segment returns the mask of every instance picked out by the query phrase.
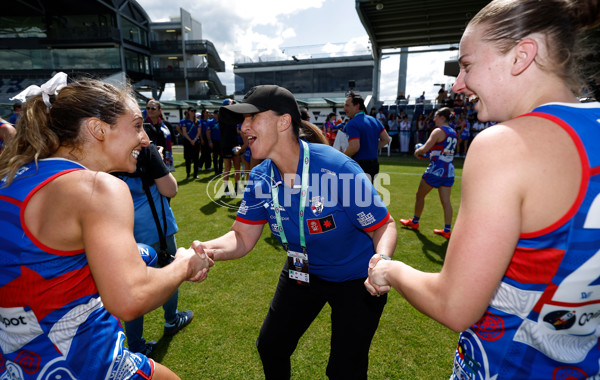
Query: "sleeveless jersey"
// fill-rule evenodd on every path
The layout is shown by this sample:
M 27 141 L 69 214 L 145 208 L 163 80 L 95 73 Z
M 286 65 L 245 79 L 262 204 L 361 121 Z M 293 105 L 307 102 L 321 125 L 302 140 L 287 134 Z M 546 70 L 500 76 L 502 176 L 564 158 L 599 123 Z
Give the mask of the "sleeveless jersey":
M 529 115 L 545 118 L 558 124 L 568 133 L 577 147 L 582 167 L 582 177 L 577 198 L 568 213 L 551 226 L 540 231 L 521 235 L 509 266 L 484 315 L 477 323 L 460 335 L 451 379 L 597 379 L 600 375 L 600 348 L 599 344 L 600 326 L 600 150 L 597 146 L 600 135 L 600 103 L 593 103 L 569 105 L 553 103 L 538 107 Z
M 446 138 L 442 141 L 434 145 L 430 150 L 430 163 L 423 176 L 426 180 L 428 176 L 448 178 L 452 178 L 455 176 L 453 162 L 454 155 L 457 143 L 457 135 L 455 130 L 448 126 L 441 126 L 440 129 L 445 132 Z
M 127 379 L 141 376 L 147 378 L 152 374 L 155 365 L 144 356 L 130 353 L 123 345 L 125 337 L 119 321 L 104 308 L 90 270 L 84 250 L 60 251 L 45 246 L 34 237 L 23 222 L 24 211 L 31 197 L 48 183 L 61 175 L 85 168 L 77 163 L 62 159 L 46 159 L 38 161 L 38 170 L 33 162 L 20 168 L 10 186 L 5 186 L 6 176 L 0 183 L 0 379 L 106 379 L 110 378 Z

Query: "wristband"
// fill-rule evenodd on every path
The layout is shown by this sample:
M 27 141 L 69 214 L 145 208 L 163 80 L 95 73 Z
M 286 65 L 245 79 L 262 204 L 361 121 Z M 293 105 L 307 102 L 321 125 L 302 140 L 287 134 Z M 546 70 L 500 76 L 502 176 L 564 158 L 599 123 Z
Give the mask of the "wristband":
M 388 260 L 392 260 L 392 258 L 388 256 L 381 253 L 378 255 L 382 258 L 380 259 Z

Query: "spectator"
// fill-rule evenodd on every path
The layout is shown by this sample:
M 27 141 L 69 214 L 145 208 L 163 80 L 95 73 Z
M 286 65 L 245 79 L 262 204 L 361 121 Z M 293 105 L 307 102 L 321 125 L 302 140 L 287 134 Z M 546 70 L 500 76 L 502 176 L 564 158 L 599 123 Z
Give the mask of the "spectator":
M 400 147 L 400 150 L 403 155 L 409 153 L 409 146 L 410 138 L 411 126 L 408 120 L 408 117 L 405 113 L 402 120 L 399 124 Z
M 241 176 L 241 157 L 244 153 L 246 149 L 246 146 L 240 145 L 241 134 L 238 133 L 238 123 L 225 115 L 225 119 L 221 113 L 220 118 L 221 144 L 224 163 L 223 167 L 223 181 L 225 185 L 225 194 L 233 197 L 237 196 L 239 189 L 239 183 Z M 233 167 L 234 171 L 234 184 L 232 187 L 229 180 L 231 168 Z M 223 105 L 227 105 L 236 103 L 231 99 L 226 99 L 223 103 Z
M 190 178 L 192 166 L 193 164 L 193 178 L 198 179 L 198 172 L 200 167 L 199 162 L 200 146 L 202 142 L 200 133 L 201 132 L 199 123 L 195 119 L 196 111 L 193 107 L 189 107 L 186 113 L 186 117 L 179 122 L 180 129 L 183 137 L 184 157 L 186 169 L 186 181 Z
M 253 154 L 264 161 L 251 171 L 250 179 L 253 185 L 244 192 L 244 198 L 230 232 L 209 242 L 193 242 L 198 252 L 205 252 L 218 261 L 240 258 L 250 252 L 260 237 L 265 224 L 272 228 L 273 234 L 284 246 L 287 256 L 269 311 L 261 328 L 256 344 L 261 358 L 266 379 L 289 379 L 291 375 L 290 359 L 301 337 L 326 304 L 332 308 L 331 351 L 326 374 L 331 379 L 362 379 L 367 377 L 369 346 L 375 332 L 386 301 L 383 297 L 370 297 L 363 285 L 369 257 L 376 252 L 390 258 L 393 253 L 396 243 L 395 223 L 381 202 L 375 189 L 355 162 L 327 145 L 308 143 L 298 138 L 303 124 L 295 98 L 289 91 L 278 86 L 266 85 L 252 88 L 239 105 L 221 107 L 221 118 L 243 123 L 243 130 L 250 142 Z M 340 193 L 334 202 L 330 192 L 317 190 L 314 182 L 334 181 Z M 353 191 L 357 186 L 365 190 L 360 199 L 369 199 L 368 205 L 358 206 Z M 313 196 L 305 200 L 301 195 L 308 192 Z M 298 186 L 301 191 L 289 191 Z
M 323 124 L 323 132 L 328 140 L 329 141 L 329 145 L 333 145 L 334 142 L 337 135 L 338 128 L 335 123 L 336 121 L 336 115 L 334 112 L 330 112 L 332 113 L 329 113 L 326 120 Z
M 420 103 L 420 104 L 424 103 L 425 99 L 425 91 L 423 91 L 423 93 L 417 98 L 416 103 Z
M 388 133 L 390 137 L 390 149 L 397 150 L 399 146 L 399 117 L 395 114 L 390 112 L 388 115 L 388 119 L 386 124 L 387 126 Z
M 457 133 L 458 137 L 457 152 L 457 157 L 466 157 L 468 149 L 468 145 L 470 140 L 470 130 L 471 126 L 464 113 L 461 113 L 458 118 L 457 128 L 458 127 Z
M 349 92 L 344 105 L 344 110 L 350 119 L 346 125 L 345 131 L 348 136 L 348 146 L 343 153 L 353 158 L 370 177 L 373 182 L 379 171 L 378 150 L 390 142 L 390 137 L 382 124 L 372 116 L 365 115 L 365 109 L 364 100 L 360 94 L 351 91 Z
M 207 129 L 206 135 L 207 137 L 209 147 L 213 157 L 213 163 L 214 171 L 215 175 L 220 175 L 223 171 L 223 158 L 220 144 L 221 136 L 219 122 L 219 109 L 213 111 L 213 118 L 208 120 L 206 123 Z
M 447 90 L 445 88 L 445 84 L 441 84 L 440 86 L 440 90 L 438 91 L 438 95 L 436 99 L 437 104 L 441 106 L 447 94 Z
M 162 115 L 161 104 L 155 100 L 149 100 L 146 106 L 145 129 L 152 143 L 163 148 L 163 155 L 165 163 L 169 169 L 174 169 L 172 149 L 172 136 L 171 131 L 164 122 Z
M 167 119 L 163 113 L 161 108 L 160 116 L 164 125 L 167 127 L 170 133 L 171 139 L 170 144 L 171 142 L 171 163 L 167 165 L 171 173 L 175 171 L 174 159 L 172 157 L 172 146 L 178 143 L 178 138 L 177 129 L 173 127 L 173 126 Z M 168 156 L 165 160 L 166 164 L 168 161 Z M 168 138 L 167 140 L 167 146 L 169 143 Z
M 586 72 L 575 59 L 588 56 L 583 32 L 600 24 L 600 3 L 596 0 L 495 1 L 482 9 L 467 25 L 460 44 L 460 73 L 452 90 L 476 101 L 475 108 L 481 120 L 502 120 L 499 124 L 480 133 L 472 144 L 463 170 L 461 206 L 440 273 L 424 273 L 398 261 L 386 262 L 373 258 L 367 286 L 373 294 L 384 292 L 392 286 L 420 311 L 460 333 L 450 379 L 502 378 L 519 379 L 598 378 L 600 356 L 597 282 L 600 271 L 598 234 L 600 226 L 598 209 L 600 165 L 598 152 L 600 104 L 596 102 L 581 104 L 576 95 L 582 82 L 578 75 Z
M 3 328 L 1 378 L 21 377 L 36 378 L 44 374 L 54 378 L 67 374 L 69 378 L 85 379 L 134 378 L 173 379 L 177 377 L 170 369 L 140 354 L 133 353 L 123 346 L 123 332 L 118 319 L 129 321 L 162 305 L 185 279 L 197 281 L 205 279 L 210 260 L 190 250 L 180 248 L 173 263 L 162 269 L 147 267 L 141 257 L 133 235 L 134 212 L 130 194 L 123 182 L 107 173 L 117 171 L 135 172 L 138 153 L 150 143 L 142 125 L 143 118 L 130 88 L 120 90 L 109 84 L 93 80 L 68 81 L 65 73 L 59 73 L 41 87 L 31 86 L 17 96 L 24 104 L 17 135 L 0 156 L 0 220 L 0 242 L 0 271 L 2 278 L 0 305 L 3 317 L 14 316 L 28 325 L 15 328 Z
M 446 238 L 449 239 L 451 234 L 451 227 L 453 212 L 450 196 L 455 177 L 453 164 L 454 152 L 457 142 L 457 136 L 455 131 L 447 125 L 451 115 L 451 109 L 443 107 L 435 112 L 434 120 L 436 127 L 425 144 L 414 152 L 415 157 L 420 158 L 429 157 L 430 163 L 422 177 L 417 191 L 414 209 L 414 215 L 412 219 L 400 219 L 400 223 L 407 227 L 418 230 L 420 225 L 419 223 L 425 204 L 425 197 L 433 188 L 437 188 L 444 212 L 444 220 L 445 224 L 443 229 L 434 229 L 433 232 Z
M 142 149 L 139 155 L 135 173 L 114 173 L 117 177 L 123 180 L 129 188 L 134 203 L 134 223 L 133 232 L 136 242 L 150 245 L 158 254 L 158 267 L 165 267 L 174 260 L 177 249 L 175 234 L 179 230 L 168 200 L 176 195 L 178 189 L 177 182 L 164 162 L 156 146 L 151 145 Z M 165 322 L 164 327 L 164 336 L 173 336 L 192 321 L 194 313 L 190 310 L 177 312 L 178 298 L 178 289 L 172 295 L 163 306 Z M 147 356 L 152 352 L 157 344 L 156 340 L 147 342 L 143 337 L 143 327 L 144 317 L 142 316 L 130 321 L 125 321 L 125 331 L 130 351 L 142 353 Z
M 425 143 L 425 140 L 426 142 L 428 136 L 427 131 L 427 127 L 425 119 L 423 114 L 418 114 L 416 122 L 417 130 L 417 142 L 420 143 Z
M 201 141 L 199 167 L 200 171 L 204 167 L 204 171 L 211 171 L 212 157 L 213 151 L 209 145 L 209 141 L 207 129 L 209 124 L 213 125 L 213 119 L 209 110 L 202 110 L 201 116 L 198 120 L 198 124 L 200 125 L 201 135 Z
M 16 126 L 19 118 L 22 107 L 22 105 L 19 101 L 18 103 L 13 104 L 13 112 L 10 117 L 9 119 L 9 123 L 14 126 Z
M 376 115 L 376 118 L 382 125 L 386 126 L 387 122 L 387 118 L 384 112 L 383 113 L 383 108 L 379 108 L 379 109 Z
M 461 115 L 463 112 L 463 108 L 465 105 L 464 99 L 464 95 L 460 94 L 455 94 L 454 101 L 453 100 L 454 113 L 457 115 Z

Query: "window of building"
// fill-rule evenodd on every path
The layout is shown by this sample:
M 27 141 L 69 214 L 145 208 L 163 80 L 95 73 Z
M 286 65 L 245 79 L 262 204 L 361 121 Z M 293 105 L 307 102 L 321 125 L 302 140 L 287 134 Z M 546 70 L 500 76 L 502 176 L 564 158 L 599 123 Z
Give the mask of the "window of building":
M 149 46 L 147 32 L 139 26 L 122 17 L 121 18 L 121 34 L 123 39 L 145 46 Z
M 2 17 L 2 21 L 0 24 L 0 38 L 46 38 L 46 28 L 44 23 L 42 17 L 37 17 L 29 16 L 27 17 L 11 16 L 9 17 Z
M 136 72 L 150 75 L 150 64 L 149 57 L 129 50 L 125 50 L 126 70 Z
M 54 70 L 79 69 L 117 69 L 121 68 L 119 48 L 95 48 L 93 49 L 40 49 L 0 50 L 0 66 L 5 70 L 49 69 Z

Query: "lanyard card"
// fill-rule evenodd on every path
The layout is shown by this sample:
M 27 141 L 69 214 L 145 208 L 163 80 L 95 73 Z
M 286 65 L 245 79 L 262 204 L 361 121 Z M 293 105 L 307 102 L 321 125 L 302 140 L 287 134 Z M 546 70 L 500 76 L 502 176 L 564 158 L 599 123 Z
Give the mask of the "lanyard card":
M 301 252 L 297 252 L 289 250 L 287 252 L 288 260 L 288 264 L 289 278 L 302 282 L 309 283 L 308 262 L 308 255 Z

